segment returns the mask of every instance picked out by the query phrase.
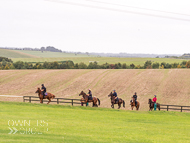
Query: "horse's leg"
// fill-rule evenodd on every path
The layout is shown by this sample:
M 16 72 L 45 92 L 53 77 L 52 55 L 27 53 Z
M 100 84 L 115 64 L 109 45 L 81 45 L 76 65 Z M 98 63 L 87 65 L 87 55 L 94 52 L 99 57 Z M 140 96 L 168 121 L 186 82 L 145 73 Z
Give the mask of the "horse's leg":
M 160 105 L 157 106 L 157 107 L 159 110 L 160 112 Z
M 49 104 L 51 102 L 51 98 L 46 98 L 49 100 L 47 104 Z
M 120 103 L 118 103 L 118 109 L 120 109 Z

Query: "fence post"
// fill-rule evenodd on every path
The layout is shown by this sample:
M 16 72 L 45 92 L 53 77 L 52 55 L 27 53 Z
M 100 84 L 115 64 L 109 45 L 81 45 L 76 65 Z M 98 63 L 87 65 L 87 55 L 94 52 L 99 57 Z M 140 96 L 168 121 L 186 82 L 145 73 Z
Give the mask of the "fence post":
M 23 95 L 23 102 L 25 102 L 25 97 Z
M 43 104 L 43 100 L 42 98 L 42 102 Z
M 168 106 L 167 104 L 167 112 L 168 110 L 169 104 Z
M 184 106 L 181 106 L 181 113 L 182 111 L 182 107 Z
M 59 99 L 57 97 L 57 104 L 59 104 Z
M 29 101 L 31 104 L 31 97 L 29 97 Z
M 73 99 L 71 99 L 72 101 L 72 107 L 73 105 Z

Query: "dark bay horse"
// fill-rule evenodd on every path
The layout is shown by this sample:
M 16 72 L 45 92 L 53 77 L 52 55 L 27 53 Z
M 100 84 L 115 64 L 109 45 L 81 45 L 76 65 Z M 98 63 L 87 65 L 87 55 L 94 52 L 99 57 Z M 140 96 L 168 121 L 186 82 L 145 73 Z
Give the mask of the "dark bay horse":
M 84 97 L 82 98 L 81 99 L 81 105 L 86 104 L 88 102 L 93 102 L 93 107 L 96 106 L 94 107 L 98 107 L 99 104 L 100 106 L 100 100 L 98 98 L 94 97 L 92 97 L 92 100 L 88 100 L 88 96 L 89 97 L 85 92 L 81 91 L 82 92 L 78 95 L 80 96 L 81 95 Z M 97 106 L 97 101 L 99 103 Z
M 148 102 L 149 106 L 149 111 L 153 111 L 152 110 L 154 107 L 154 103 L 150 98 Z M 157 107 L 160 111 L 160 104 L 159 103 L 155 103 L 157 104 Z
M 114 104 L 118 104 L 118 110 L 120 108 L 122 103 L 123 103 L 123 107 L 125 108 L 125 101 L 120 98 L 119 97 L 117 101 L 115 101 L 115 95 L 114 97 L 112 92 L 107 96 L 110 97 L 111 101 L 111 107 L 114 108 Z
M 52 94 L 47 92 L 47 96 L 44 97 L 41 90 L 39 89 L 41 88 L 37 88 L 37 91 L 34 93 L 38 93 L 39 99 L 40 99 L 40 103 L 44 103 L 41 101 L 44 99 L 48 99 L 49 100 L 47 104 L 49 104 L 51 101 L 51 99 L 55 98 L 55 95 Z
M 131 109 L 133 110 L 134 107 L 136 107 L 136 110 L 138 110 L 140 106 L 140 104 L 137 100 L 136 103 L 137 101 L 137 106 L 135 106 L 135 99 L 132 97 L 132 100 L 130 101 Z

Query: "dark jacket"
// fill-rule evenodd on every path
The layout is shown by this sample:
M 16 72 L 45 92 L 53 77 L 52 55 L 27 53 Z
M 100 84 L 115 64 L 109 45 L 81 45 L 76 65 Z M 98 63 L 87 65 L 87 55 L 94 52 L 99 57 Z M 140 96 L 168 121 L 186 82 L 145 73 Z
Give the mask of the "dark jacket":
M 92 96 L 92 92 L 90 91 L 88 92 L 89 96 L 93 97 Z
M 45 90 L 43 92 L 44 94 L 46 91 L 45 85 L 44 87 L 43 85 L 41 89 Z
M 133 97 L 136 101 L 137 99 L 137 95 L 133 95 Z
M 117 97 L 117 93 L 115 92 L 114 91 L 113 96 Z

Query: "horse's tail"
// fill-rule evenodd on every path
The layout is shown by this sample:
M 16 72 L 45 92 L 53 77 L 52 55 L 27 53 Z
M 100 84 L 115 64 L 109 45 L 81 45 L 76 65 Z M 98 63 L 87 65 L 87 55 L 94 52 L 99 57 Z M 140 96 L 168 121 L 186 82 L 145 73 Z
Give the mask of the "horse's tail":
M 160 111 L 160 104 L 158 102 L 157 106 Z
M 52 98 L 53 100 L 55 97 L 55 95 L 53 95 Z
M 125 109 L 125 101 L 123 99 L 123 106 Z
M 140 105 L 139 101 L 138 104 L 139 104 L 137 110 L 139 109 Z
M 99 103 L 100 106 L 100 101 L 98 97 L 97 99 Z

